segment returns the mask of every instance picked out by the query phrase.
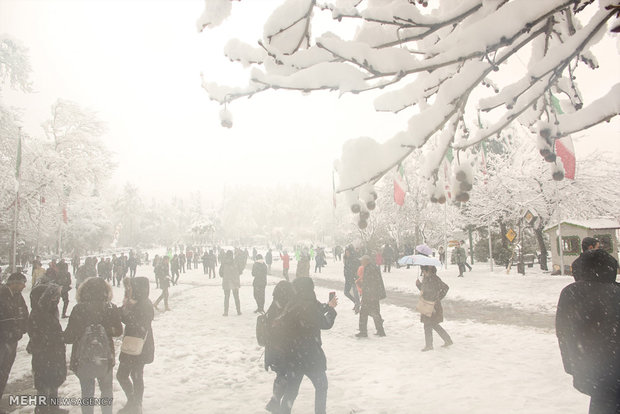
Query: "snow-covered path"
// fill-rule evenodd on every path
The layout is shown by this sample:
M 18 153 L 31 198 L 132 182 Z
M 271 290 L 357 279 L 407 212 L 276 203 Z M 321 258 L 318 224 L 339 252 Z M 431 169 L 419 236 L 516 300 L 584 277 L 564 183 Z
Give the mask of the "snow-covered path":
M 444 326 L 456 343 L 449 350 L 437 346 L 435 352 L 419 353 L 424 344 L 423 328 L 418 315 L 409 309 L 392 305 L 381 306 L 388 337 L 360 340 L 353 336 L 357 331 L 357 318 L 351 310 L 351 303 L 338 292 L 340 302 L 335 328 L 323 333 L 324 348 L 328 359 L 328 412 L 333 413 L 498 413 L 559 414 L 582 413 L 587 411 L 588 398 L 572 388 L 571 379 L 563 370 L 554 333 L 548 330 L 496 324 L 486 324 L 465 320 L 455 321 L 447 310 Z M 156 344 L 155 362 L 145 368 L 144 413 L 265 413 L 264 406 L 270 396 L 273 374 L 263 370 L 262 348 L 256 345 L 254 334 L 255 318 L 249 270 L 242 277 L 241 299 L 243 315 L 222 317 L 223 297 L 219 279 L 207 279 L 201 271 L 193 270 L 181 276 L 181 284 L 171 288 L 170 312 L 158 313 L 153 325 Z M 294 407 L 294 413 L 313 413 L 313 390 L 309 381 L 305 379 Z M 79 397 L 79 383 L 72 373 L 59 392 L 64 396 Z M 13 379 L 29 375 L 24 369 L 31 358 L 20 349 Z M 124 395 L 115 380 L 115 412 L 124 402 Z M 272 287 L 280 279 L 272 277 L 267 288 L 267 302 L 270 303 Z M 334 281 L 341 271 L 337 264 L 327 268 Z M 318 287 L 317 296 L 325 301 L 330 290 Z M 115 302 L 121 302 L 122 290 L 115 287 Z M 138 274 L 151 277 L 149 268 L 140 268 Z M 155 299 L 160 291 L 153 286 L 151 298 Z M 32 408 L 23 408 L 20 412 L 31 412 Z M 79 408 L 73 408 L 71 413 L 79 413 Z M 523 286 L 524 293 L 532 287 Z M 436 346 L 442 342 L 436 337 Z

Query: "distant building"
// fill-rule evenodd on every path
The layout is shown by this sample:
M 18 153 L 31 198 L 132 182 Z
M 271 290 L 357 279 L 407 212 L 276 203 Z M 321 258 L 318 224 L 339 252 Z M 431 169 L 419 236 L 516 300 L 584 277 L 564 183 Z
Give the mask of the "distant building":
M 561 228 L 563 252 L 564 274 L 571 274 L 570 267 L 572 263 L 581 253 L 581 243 L 584 237 L 594 237 L 600 241 L 600 248 L 605 250 L 618 260 L 618 237 L 617 233 L 620 228 L 620 224 L 614 218 L 593 218 L 595 219 L 579 220 L 567 219 L 561 222 Z M 560 269 L 560 256 L 558 234 L 558 223 L 545 227 L 544 231 L 549 235 L 551 247 L 552 264 L 554 269 Z

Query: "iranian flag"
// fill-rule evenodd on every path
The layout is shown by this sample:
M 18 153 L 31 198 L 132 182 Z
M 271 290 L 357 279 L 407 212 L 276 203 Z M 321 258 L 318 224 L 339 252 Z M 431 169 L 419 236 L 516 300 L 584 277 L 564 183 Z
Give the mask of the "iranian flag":
M 403 164 L 399 164 L 396 170 L 396 173 L 394 179 L 394 201 L 400 206 L 404 205 L 404 201 L 406 192 L 406 182 L 404 174 L 404 169 L 402 165 Z
M 570 179 L 575 179 L 576 161 L 574 148 L 571 136 L 566 136 L 555 141 L 555 151 L 562 161 L 565 172 L 564 177 Z M 553 95 L 551 95 L 551 102 L 555 110 L 559 114 L 563 114 L 564 112 L 561 107 L 559 100 Z
M 575 153 L 573 144 L 571 136 L 566 136 L 562 138 L 555 141 L 555 151 L 557 155 L 561 158 L 564 168 L 565 172 L 565 178 L 571 179 L 575 179 L 576 164 Z

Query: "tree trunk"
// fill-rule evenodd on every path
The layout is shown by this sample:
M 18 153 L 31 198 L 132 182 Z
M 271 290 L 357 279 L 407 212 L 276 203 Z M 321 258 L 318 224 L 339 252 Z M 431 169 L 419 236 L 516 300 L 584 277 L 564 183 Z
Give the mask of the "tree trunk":
M 542 222 L 541 225 L 534 229 L 540 252 L 539 258 L 539 262 L 541 270 L 547 271 L 548 269 L 547 265 L 548 251 L 547 251 L 544 239 L 543 229 Z

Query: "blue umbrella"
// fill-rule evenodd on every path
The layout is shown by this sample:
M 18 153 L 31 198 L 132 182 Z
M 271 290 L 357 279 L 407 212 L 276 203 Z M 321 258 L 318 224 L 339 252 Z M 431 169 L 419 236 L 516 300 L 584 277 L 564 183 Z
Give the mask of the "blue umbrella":
M 414 255 L 405 256 L 398 260 L 398 264 L 402 266 L 409 265 L 426 266 L 430 266 L 441 267 L 441 263 L 438 259 L 418 254 Z

